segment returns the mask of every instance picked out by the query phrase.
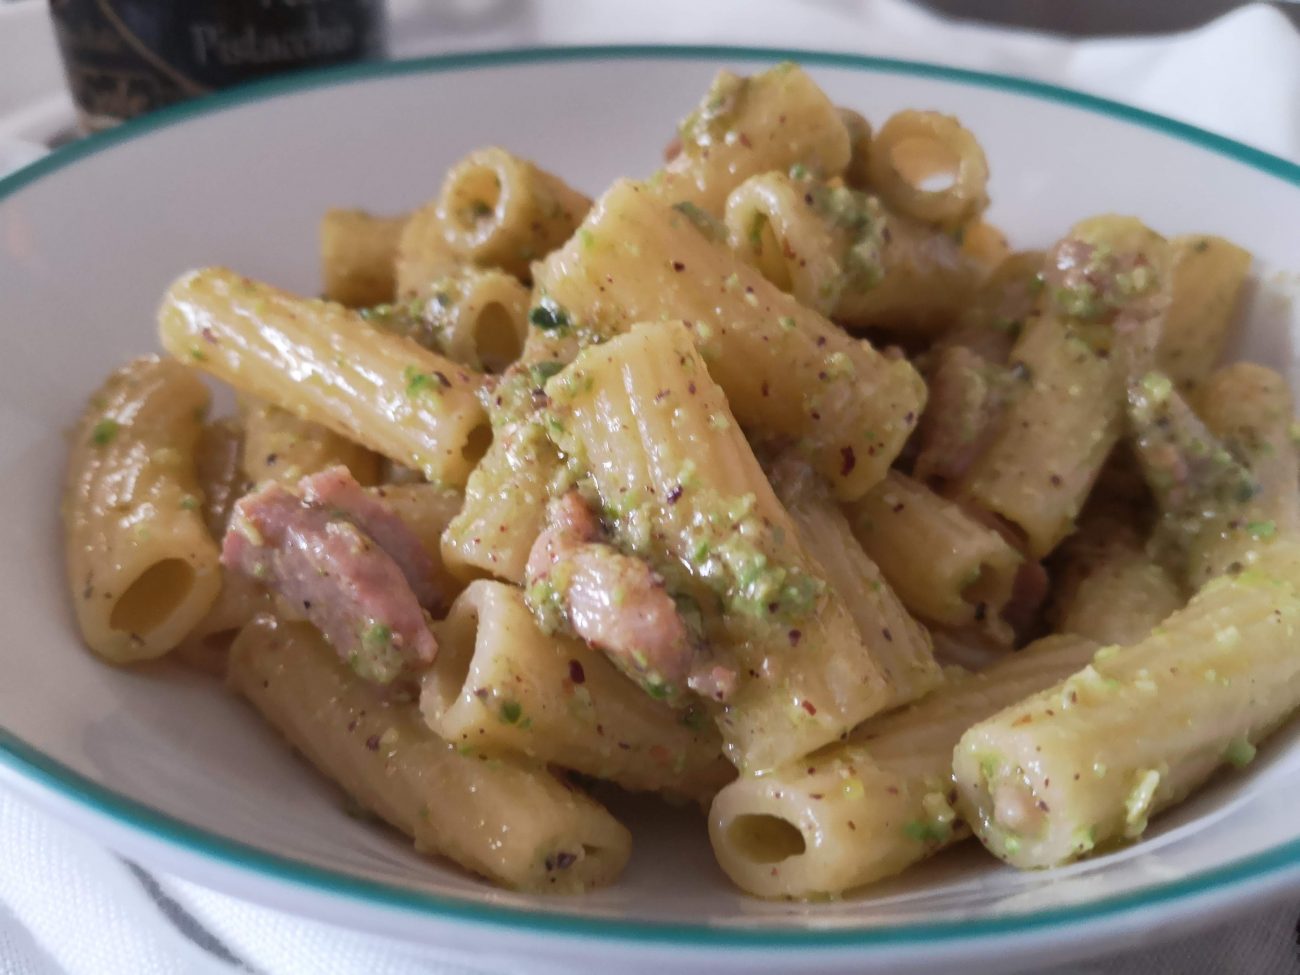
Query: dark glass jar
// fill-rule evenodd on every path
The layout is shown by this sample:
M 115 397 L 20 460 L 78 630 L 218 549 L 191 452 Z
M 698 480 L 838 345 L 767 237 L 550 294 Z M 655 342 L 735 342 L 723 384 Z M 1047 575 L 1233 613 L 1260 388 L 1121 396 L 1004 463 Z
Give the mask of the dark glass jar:
M 51 12 L 69 84 L 86 129 L 99 129 L 154 108 L 245 81 L 293 69 L 333 64 L 381 55 L 384 41 L 384 0 L 51 0 Z

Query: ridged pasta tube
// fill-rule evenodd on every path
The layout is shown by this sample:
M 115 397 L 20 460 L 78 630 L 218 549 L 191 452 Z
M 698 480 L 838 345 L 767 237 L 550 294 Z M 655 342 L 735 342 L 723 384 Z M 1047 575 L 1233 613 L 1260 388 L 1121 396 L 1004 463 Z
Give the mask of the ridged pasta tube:
M 859 544 L 845 515 L 829 495 L 820 479 L 800 461 L 784 458 L 768 469 L 776 494 L 798 528 L 801 547 L 813 555 L 826 582 L 840 595 L 864 638 L 879 633 L 883 639 L 871 641 L 873 654 L 895 688 L 895 707 L 916 700 L 937 687 L 943 676 L 934 656 L 930 634 L 909 613 L 880 570 Z
M 986 269 L 966 254 L 949 235 L 936 231 L 906 216 L 885 212 L 880 226 L 879 279 L 871 286 L 846 286 L 840 293 L 831 317 L 855 329 L 879 328 L 903 336 L 934 336 L 956 324 L 971 301 Z
M 436 209 L 451 251 L 478 266 L 499 267 L 520 279 L 528 280 L 530 263 L 545 256 L 573 233 L 591 205 L 590 199 L 531 162 L 494 146 L 473 152 L 451 168 L 443 182 Z
M 1082 638 L 1054 636 L 1042 639 L 978 674 L 957 676 L 911 707 L 867 721 L 846 740 L 761 776 L 746 776 L 723 788 L 712 804 L 709 821 L 711 842 L 720 866 L 745 892 L 766 897 L 811 897 L 837 894 L 895 874 L 970 834 L 953 811 L 952 749 L 966 728 L 1086 665 L 1097 645 Z
M 182 275 L 168 290 L 159 313 L 162 345 L 178 359 L 198 366 L 237 388 L 322 425 L 379 453 L 421 470 L 429 480 L 454 486 L 462 485 L 490 442 L 490 428 L 477 396 L 483 377 L 398 336 L 386 335 L 340 305 L 300 298 L 218 267 Z
M 730 246 L 741 258 L 757 267 L 768 281 L 803 304 L 850 327 L 878 327 L 897 332 L 931 333 L 956 322 L 971 299 L 983 271 L 964 256 L 952 237 L 908 218 L 887 212 L 875 199 L 855 190 L 776 172 L 751 177 L 728 197 L 725 219 Z
M 608 343 L 585 350 L 572 365 L 549 381 L 550 434 L 579 470 L 591 476 L 617 542 L 664 574 L 670 592 L 691 596 L 701 612 L 714 663 L 731 673 L 735 683 L 717 720 L 731 760 L 745 771 L 769 768 L 827 743 L 896 700 L 896 691 L 871 648 L 888 637 L 880 632 L 860 634 L 842 598 L 827 586 L 814 559 L 800 544 L 798 531 L 777 498 L 683 323 L 644 324 Z
M 433 564 L 433 580 L 438 591 L 448 600 L 463 588 L 463 582 L 444 565 L 441 547 L 441 537 L 447 526 L 463 507 L 464 495 L 458 490 L 426 483 L 380 485 L 368 489 L 384 506 L 397 515 L 418 540 Z
M 840 175 L 850 163 L 850 136 L 841 112 L 799 66 L 786 62 L 764 72 L 745 78 L 724 70 L 717 75 L 700 104 L 679 126 L 680 152 L 648 182 L 649 191 L 666 204 L 688 203 L 717 218 L 721 218 L 728 193 L 750 176 L 802 166 L 823 179 Z
M 1173 278 L 1171 300 L 1160 339 L 1157 358 L 1157 366 L 1182 388 L 1193 389 L 1206 379 L 1220 359 L 1231 332 L 1241 292 L 1250 270 L 1252 254 L 1224 238 L 1206 235 L 1188 235 L 1170 239 L 1173 255 Z
M 1204 381 L 1196 396 L 1200 415 L 1209 431 L 1248 469 L 1255 483 L 1255 493 L 1245 502 L 1220 504 L 1220 511 L 1200 528 L 1189 549 L 1187 574 L 1191 585 L 1196 586 L 1235 566 L 1249 565 L 1259 550 L 1282 539 L 1300 539 L 1300 470 L 1293 431 L 1295 410 L 1292 394 L 1283 377 L 1269 368 L 1249 363 L 1237 363 L 1218 370 Z
M 224 534 L 236 501 L 249 489 L 249 480 L 242 466 L 244 432 L 242 424 L 235 417 L 226 417 L 203 424 L 195 449 L 195 468 L 202 499 L 202 511 L 205 524 L 213 539 L 220 539 Z
M 404 224 L 398 239 L 395 257 L 394 272 L 395 300 L 401 304 L 423 294 L 431 283 L 463 267 L 465 262 L 448 243 L 444 225 L 439 213 L 438 200 L 434 199 L 414 211 Z
M 210 395 L 197 373 L 174 361 L 145 356 L 119 368 L 91 398 L 74 431 L 64 486 L 63 513 L 67 578 L 80 631 L 88 647 L 111 663 L 125 664 L 159 657 L 174 648 L 215 603 L 221 586 L 218 548 L 205 526 L 200 489 L 195 471 L 195 450 Z
M 442 354 L 463 365 L 482 371 L 500 373 L 520 356 L 528 331 L 529 291 L 518 279 L 500 270 L 465 266 L 422 284 L 419 295 L 399 303 L 368 308 L 364 313 L 368 321 L 386 330 L 411 338 L 427 349 Z
M 954 117 L 931 111 L 905 110 L 890 117 L 872 138 L 868 162 L 870 185 L 890 207 L 909 216 L 952 230 L 975 219 L 988 205 L 987 185 L 989 172 L 987 160 L 975 136 Z
M 482 579 L 471 584 L 456 601 L 446 619 L 435 626 L 440 654 L 422 680 L 421 708 L 430 726 L 448 741 L 488 750 L 506 750 L 614 782 L 629 790 L 662 792 L 708 800 L 735 772 L 722 756 L 720 739 L 699 705 L 684 713 L 651 698 L 582 640 L 541 632 L 518 587 Z
M 1016 577 L 1025 559 L 998 532 L 972 517 L 958 505 L 903 474 L 892 470 L 883 482 L 859 500 L 843 506 L 853 534 L 910 611 L 923 619 L 950 627 L 982 626 L 1005 641 L 1011 637 L 1000 617 L 1014 594 Z
M 1123 426 L 1123 380 L 1108 358 L 1101 356 L 1057 318 L 1043 317 L 1031 320 L 1013 352 L 1013 374 L 1016 384 L 992 444 L 973 464 L 959 490 L 971 500 L 1008 519 L 1025 533 L 1031 551 L 1041 558 L 1073 529 L 1074 521 Z
M 320 424 L 268 403 L 245 396 L 240 413 L 244 429 L 242 467 L 249 480 L 256 484 L 269 479 L 292 485 L 304 476 L 342 465 L 363 485 L 376 484 L 380 475 L 380 457 L 360 445 Z
M 494 441 L 466 484 L 464 506 L 446 528 L 442 541 L 443 563 L 457 576 L 466 580 L 487 575 L 517 584 L 523 583 L 528 555 L 545 522 L 547 500 L 568 485 L 558 453 L 548 437 L 538 412 L 546 379 L 560 369 L 558 363 L 546 362 L 531 366 L 516 364 L 497 382 L 490 410 Z
M 1121 840 L 1140 838 L 1152 816 L 1186 797 L 1222 766 L 1248 764 L 1258 744 L 1300 706 L 1300 657 L 1295 648 L 1300 618 L 1300 550 L 1292 543 L 1279 543 L 1245 571 L 1213 580 L 1141 642 L 1127 648 L 1105 647 L 1086 668 L 968 730 L 957 747 L 954 762 L 960 810 L 986 847 L 1006 862 L 1025 869 L 1060 865 Z
M 793 440 L 841 498 L 857 498 L 881 479 L 914 426 L 925 399 L 924 383 L 907 361 L 890 359 L 772 286 L 759 272 L 703 233 L 690 216 L 664 206 L 640 184 L 620 180 L 600 200 L 576 236 L 538 268 L 538 284 L 546 302 L 533 320 L 555 346 L 554 355 L 567 362 L 579 344 L 619 334 L 638 322 L 683 319 L 738 419 L 748 428 Z
M 1056 630 L 1088 637 L 1102 644 L 1127 645 L 1141 640 L 1158 624 L 1185 604 L 1182 588 L 1166 567 L 1148 553 L 1145 537 L 1131 523 L 1111 514 L 1086 514 L 1077 533 L 1062 546 L 1058 556 L 1052 610 Z
M 1122 430 L 1125 379 L 1150 367 L 1168 299 L 1170 258 L 1167 242 L 1134 218 L 1107 215 L 1083 221 L 1053 248 L 1045 272 L 1047 309 L 1026 324 L 1012 352 L 1012 375 L 1017 379 L 992 441 L 976 460 L 959 487 L 960 495 L 1013 523 L 1025 534 L 1031 554 L 1042 558 L 1073 530 L 1074 522 Z
M 395 298 L 395 264 L 399 239 L 407 220 L 407 216 L 379 217 L 360 210 L 330 209 L 322 217 L 319 230 L 324 298 L 352 307 L 363 307 L 391 301 Z
M 424 724 L 416 704 L 394 700 L 348 671 L 313 627 L 262 616 L 244 629 L 231 649 L 230 682 L 306 758 L 361 806 L 412 837 L 419 852 L 441 855 L 508 888 L 539 892 L 576 893 L 614 881 L 630 853 L 630 834 L 606 810 L 583 793 L 564 784 L 539 764 L 459 747 L 441 739 Z

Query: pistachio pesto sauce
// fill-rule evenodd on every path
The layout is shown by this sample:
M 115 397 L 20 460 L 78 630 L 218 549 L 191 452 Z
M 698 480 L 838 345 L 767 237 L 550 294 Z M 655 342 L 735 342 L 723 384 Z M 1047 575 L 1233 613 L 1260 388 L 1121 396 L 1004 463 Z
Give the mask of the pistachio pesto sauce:
M 377 305 L 359 310 L 361 316 L 370 323 L 384 330 L 409 338 L 424 348 L 442 355 L 449 355 L 452 338 L 459 317 L 464 314 L 471 298 L 474 276 L 484 273 L 478 268 L 446 275 L 431 282 L 418 294 L 402 301 Z M 466 363 L 476 369 L 483 370 L 485 365 L 475 355 Z
M 884 276 L 884 252 L 890 238 L 887 217 L 879 200 L 875 197 L 851 187 L 820 182 L 803 166 L 797 165 L 790 172 L 791 178 L 804 189 L 804 201 L 825 224 L 834 243 L 838 274 L 823 284 L 817 299 L 832 308 L 843 294 L 865 292 L 880 284 Z
M 1102 216 L 1083 223 L 1053 249 L 1051 263 L 1044 274 L 1049 303 L 1053 310 L 1080 325 L 1113 323 L 1122 312 L 1138 313 L 1146 317 L 1164 309 L 1171 279 L 1168 243 L 1135 220 Z
M 728 71 L 721 71 L 715 78 L 699 106 L 685 117 L 677 129 L 682 151 L 690 155 L 706 154 L 710 147 L 721 144 L 735 144 L 741 136 L 734 123 L 742 113 L 754 81 L 748 76 L 740 76 Z M 777 67 L 788 71 L 794 67 L 792 63 L 787 62 Z
M 1225 690 L 1241 685 L 1241 671 L 1232 669 L 1234 648 L 1246 638 L 1234 624 L 1217 628 L 1190 660 L 1182 650 L 1186 635 L 1174 638 L 1157 626 L 1149 639 L 1165 644 L 1140 658 L 1150 666 L 1135 666 L 1126 647 L 1111 645 L 1098 649 L 1090 663 L 1048 691 L 1043 691 L 990 720 L 991 732 L 979 725 L 958 747 L 955 765 L 963 796 L 962 811 L 988 849 L 1021 869 L 1049 867 L 1140 839 L 1154 814 L 1184 797 L 1220 767 L 1243 768 L 1254 759 L 1261 727 L 1246 723 L 1239 708 L 1220 711 L 1219 719 L 1204 727 L 1192 721 L 1202 706 L 1194 700 L 1204 686 Z M 1250 570 L 1210 585 L 1255 589 L 1276 606 L 1276 619 L 1295 620 L 1297 605 L 1293 584 L 1269 573 Z M 1181 739 L 1174 752 L 1159 746 L 1170 734 Z M 1135 717 L 1140 708 L 1159 711 L 1159 716 Z M 1124 748 L 1115 743 L 1126 735 L 1130 740 Z
M 1022 764 L 1019 756 L 990 749 L 979 754 L 980 802 L 963 805 L 961 812 L 989 851 L 1008 863 L 1024 869 L 1058 866 L 1089 855 L 1120 848 L 1143 837 L 1154 814 L 1186 795 L 1186 774 L 1174 774 L 1166 764 L 1153 767 L 1112 767 L 1100 759 L 1082 764 L 1068 774 L 1080 788 L 1096 789 L 1116 799 L 1097 820 L 1076 820 L 1067 815 L 1054 814 L 1054 805 L 1070 806 L 1034 775 L 1033 765 Z M 1208 769 L 1225 766 L 1240 770 L 1250 765 L 1258 748 L 1243 734 L 1210 743 L 1204 754 L 1188 760 L 1202 763 Z M 1089 684 L 1097 694 L 1118 689 L 1118 683 L 1090 666 L 1066 682 L 1064 694 L 1078 693 L 1080 685 Z
M 721 647 L 728 667 L 741 664 L 734 701 L 744 700 L 748 689 L 758 683 L 781 682 L 798 670 L 798 649 L 827 591 L 826 583 L 810 571 L 807 561 L 787 529 L 765 518 L 755 494 L 725 495 L 704 482 L 692 461 L 685 461 L 673 482 L 658 492 L 636 484 L 611 485 L 607 476 L 600 491 L 590 476 L 592 462 L 570 426 L 574 407 L 591 392 L 592 379 L 579 359 L 547 383 L 546 431 L 563 454 L 566 486 L 576 486 L 601 518 L 610 541 L 621 552 L 642 559 L 661 577 L 700 651 L 700 663 L 707 668 Z M 529 594 L 542 625 L 555 626 L 562 617 L 562 579 L 552 575 L 550 591 Z M 816 706 L 791 687 L 790 720 L 805 721 L 817 713 Z M 687 389 L 665 390 L 651 407 L 676 416 L 673 397 L 688 395 Z M 657 695 L 677 699 L 681 688 L 662 687 Z M 717 423 L 732 423 L 724 410 L 713 415 Z
M 886 213 L 878 198 L 839 183 L 828 183 L 803 162 L 793 165 L 786 176 L 772 174 L 762 177 L 768 192 L 779 188 L 785 203 L 767 202 L 762 192 L 747 201 L 734 213 L 729 213 L 731 241 L 737 252 L 759 267 L 771 283 L 824 315 L 832 315 L 845 295 L 864 295 L 882 282 L 885 274 L 885 252 L 891 238 Z
M 368 322 L 387 331 L 409 338 L 428 350 L 442 353 L 445 347 L 445 332 L 436 315 L 429 317 L 430 309 L 450 308 L 453 299 L 449 293 L 442 291 L 439 298 L 417 296 L 401 302 L 387 303 L 360 309 L 359 314 Z
M 1272 537 L 1277 527 L 1271 522 L 1251 522 L 1248 516 L 1248 503 L 1258 494 L 1259 484 L 1250 471 L 1208 429 L 1174 387 L 1168 376 L 1152 371 L 1129 384 L 1127 395 L 1128 416 L 1134 433 L 1134 448 L 1145 478 L 1155 497 L 1161 515 L 1154 541 L 1161 556 L 1176 563 L 1182 559 L 1208 524 L 1235 525 L 1259 541 Z

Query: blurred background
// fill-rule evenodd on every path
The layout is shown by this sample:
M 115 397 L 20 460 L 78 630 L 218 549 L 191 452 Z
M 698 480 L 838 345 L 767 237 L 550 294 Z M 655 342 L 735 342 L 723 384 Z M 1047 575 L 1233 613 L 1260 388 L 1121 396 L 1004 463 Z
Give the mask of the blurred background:
M 631 42 L 788 44 L 937 60 L 1033 76 L 1054 75 L 1016 49 L 1016 36 L 1124 43 L 1231 22 L 1242 7 L 1271 9 L 1278 33 L 1300 29 L 1300 0 L 1245 4 L 1232 0 L 698 0 L 618 0 L 312 0 L 57 0 L 0 0 L 0 171 L 13 168 L 57 144 L 159 106 L 270 73 L 373 57 L 407 57 L 453 50 L 569 43 L 627 43 Z M 1205 57 L 1204 76 L 1219 80 L 1241 66 L 1219 54 Z M 990 66 L 988 40 L 1000 36 L 1001 53 Z M 1250 45 L 1236 45 L 1243 60 L 1259 42 L 1257 27 Z M 1110 96 L 1102 77 L 1086 87 Z M 859 37 L 846 28 L 856 23 L 869 33 Z M 1294 75 L 1276 78 L 1278 85 L 1297 83 Z
M 1079 36 L 1152 34 L 1190 29 L 1204 24 L 1243 4 L 1231 0 L 1057 0 L 1051 3 L 1040 0 L 921 0 L 923 5 L 956 18 Z M 1280 0 L 1274 5 L 1300 27 L 1300 4 L 1295 0 Z

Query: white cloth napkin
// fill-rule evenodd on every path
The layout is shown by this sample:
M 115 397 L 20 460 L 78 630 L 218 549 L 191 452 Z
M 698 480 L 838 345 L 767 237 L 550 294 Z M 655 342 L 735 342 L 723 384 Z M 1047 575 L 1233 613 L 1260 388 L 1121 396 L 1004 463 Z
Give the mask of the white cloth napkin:
M 624 0 L 539 0 L 530 4 L 511 0 L 392 0 L 395 56 L 499 46 L 616 43 L 703 43 L 826 49 L 935 61 L 1029 76 L 1111 97 L 1178 118 L 1288 158 L 1300 161 L 1300 35 L 1277 10 L 1262 4 L 1243 7 L 1195 31 L 1169 36 L 1073 42 L 1041 35 L 994 30 L 946 21 L 899 0 Z M 387 942 L 248 904 L 179 880 L 151 874 L 0 792 L 0 975 L 171 975 L 175 973 L 318 973 L 328 975 L 492 975 L 482 964 Z M 1296 948 L 1297 904 L 1294 900 L 1178 944 L 1061 969 L 1088 975 L 1300 974 Z M 66 105 L 57 90 L 31 92 L 28 107 L 0 101 L 0 164 L 42 151 L 33 141 L 72 118 L 49 119 L 48 105 Z M 28 29 L 21 41 L 23 62 L 51 78 L 56 53 L 46 30 Z

